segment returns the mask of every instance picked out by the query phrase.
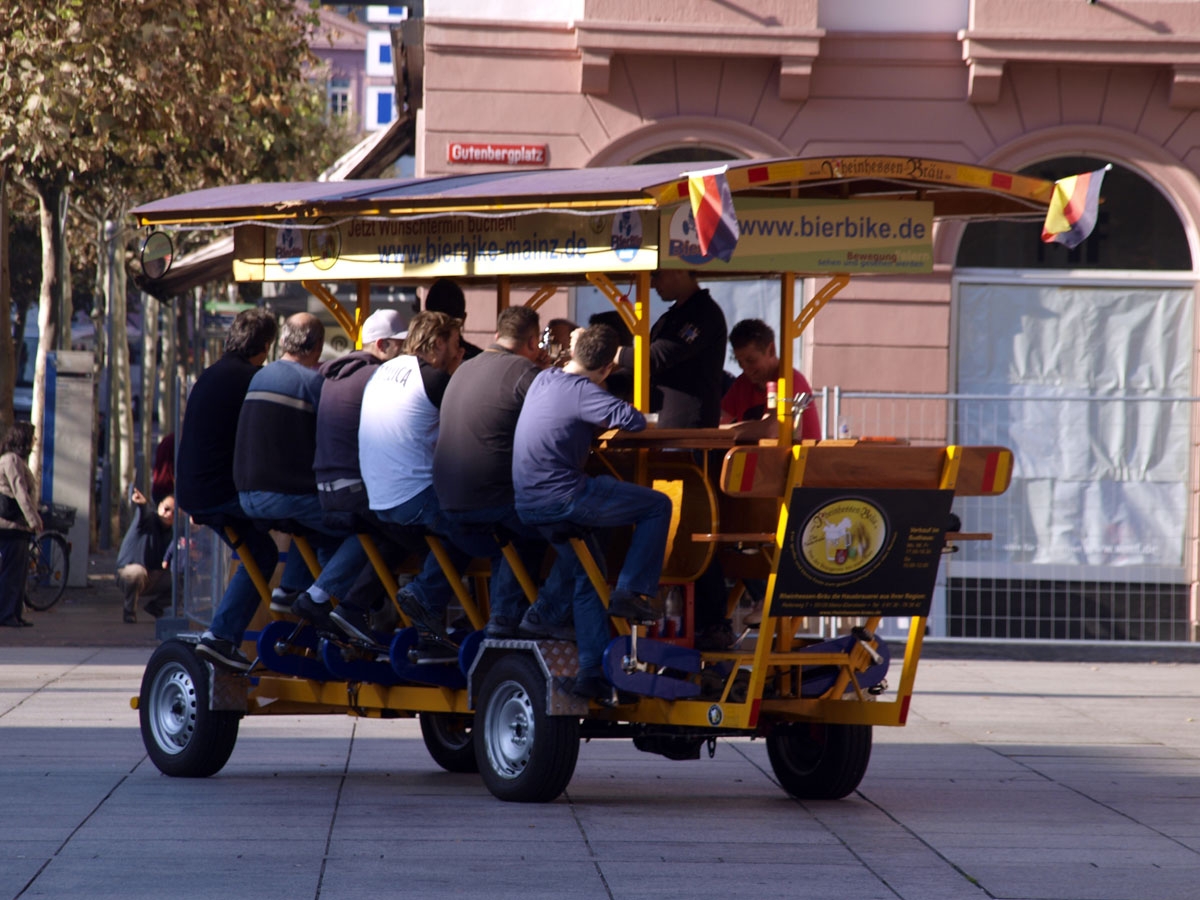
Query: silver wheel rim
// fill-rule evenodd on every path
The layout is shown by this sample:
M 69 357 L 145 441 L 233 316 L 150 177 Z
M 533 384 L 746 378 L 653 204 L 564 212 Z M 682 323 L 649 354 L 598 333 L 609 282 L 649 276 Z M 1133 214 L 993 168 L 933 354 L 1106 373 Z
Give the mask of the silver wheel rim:
M 515 779 L 524 772 L 528 764 L 535 737 L 534 712 L 530 697 L 522 685 L 509 681 L 499 686 L 490 698 L 485 719 L 485 735 L 488 759 L 491 769 L 498 775 L 507 779 Z
M 453 750 L 462 750 L 472 744 L 471 725 L 470 720 L 456 716 L 446 716 L 434 714 L 431 718 L 432 730 L 438 741 L 444 746 Z
M 185 749 L 193 736 L 196 726 L 198 703 L 196 687 L 193 679 L 181 663 L 172 662 L 165 665 L 156 673 L 149 692 L 149 726 L 156 744 L 165 753 L 176 755 Z

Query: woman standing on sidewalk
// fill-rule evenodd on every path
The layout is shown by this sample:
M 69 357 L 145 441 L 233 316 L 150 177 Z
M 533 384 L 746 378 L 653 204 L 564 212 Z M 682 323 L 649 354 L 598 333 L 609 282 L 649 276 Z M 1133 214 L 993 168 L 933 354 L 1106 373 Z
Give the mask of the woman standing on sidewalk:
M 32 447 L 34 431 L 31 423 L 15 422 L 0 445 L 0 626 L 9 627 L 32 626 L 21 616 L 29 558 L 29 536 L 42 530 L 42 522 L 38 512 L 33 475 L 26 462 Z

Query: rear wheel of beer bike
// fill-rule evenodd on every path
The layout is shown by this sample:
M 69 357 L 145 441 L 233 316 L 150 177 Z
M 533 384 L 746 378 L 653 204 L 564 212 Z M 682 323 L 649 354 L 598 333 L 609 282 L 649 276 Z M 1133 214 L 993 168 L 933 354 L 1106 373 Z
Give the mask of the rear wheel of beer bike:
M 493 795 L 502 800 L 518 802 L 548 802 L 558 797 L 569 783 L 577 761 L 580 737 L 580 723 L 577 717 L 547 715 L 547 679 L 534 659 L 526 654 L 511 654 L 500 659 L 486 675 L 480 692 L 474 736 L 476 757 L 483 780 Z
M 872 742 L 872 727 L 865 725 L 811 723 L 781 727 L 766 738 L 768 754 L 773 770 L 781 785 L 790 795 L 799 799 L 840 799 L 852 793 L 859 785 L 869 765 Z
M 422 736 L 426 747 L 433 760 L 446 771 L 457 773 L 478 773 L 473 737 L 474 716 L 424 712 L 419 717 Z
M 141 732 L 144 745 L 155 766 L 165 774 L 177 777 L 208 777 L 219 771 L 229 759 L 237 739 L 240 713 L 209 710 L 209 666 L 196 656 L 192 646 L 184 641 L 170 640 L 162 644 L 151 656 L 143 676 L 138 704 Z

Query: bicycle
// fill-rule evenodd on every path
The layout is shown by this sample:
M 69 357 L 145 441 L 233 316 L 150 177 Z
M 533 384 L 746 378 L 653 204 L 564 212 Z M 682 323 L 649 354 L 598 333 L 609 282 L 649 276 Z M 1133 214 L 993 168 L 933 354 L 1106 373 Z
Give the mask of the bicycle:
M 68 530 L 73 523 L 76 510 L 56 504 L 42 514 L 45 530 L 30 536 L 29 563 L 26 584 L 25 603 L 31 610 L 44 611 L 52 607 L 63 595 L 69 577 L 70 545 L 63 531 Z

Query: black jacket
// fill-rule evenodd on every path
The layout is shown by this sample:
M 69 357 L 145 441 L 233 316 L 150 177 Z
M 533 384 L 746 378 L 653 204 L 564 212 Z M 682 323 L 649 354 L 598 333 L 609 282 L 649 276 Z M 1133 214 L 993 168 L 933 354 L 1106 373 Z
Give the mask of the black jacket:
M 188 398 L 178 445 L 175 473 L 176 504 L 189 513 L 215 508 L 238 495 L 233 479 L 233 461 L 238 419 L 248 386 L 258 368 L 240 356 L 227 354 L 201 374 Z
M 361 478 L 358 454 L 358 432 L 363 394 L 368 382 L 383 361 L 369 351 L 359 350 L 325 363 L 318 369 L 325 379 L 317 416 L 317 431 L 314 467 L 318 484 L 345 478 Z
M 654 323 L 650 335 L 651 412 L 659 412 L 659 428 L 717 427 L 720 423 L 727 331 L 725 319 L 720 308 L 705 289 L 700 289 L 684 301 L 676 303 Z M 627 348 L 620 353 L 621 367 L 633 367 L 633 349 Z

